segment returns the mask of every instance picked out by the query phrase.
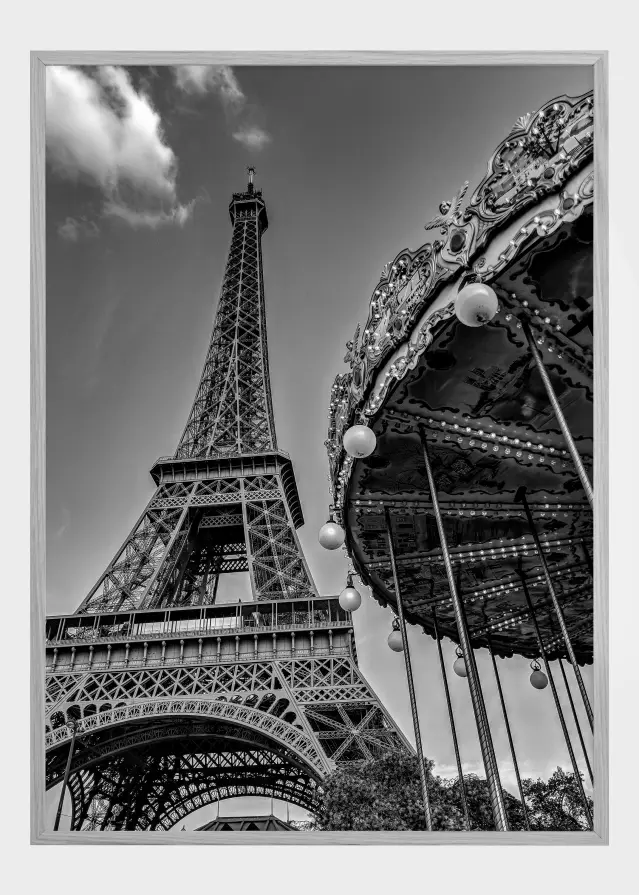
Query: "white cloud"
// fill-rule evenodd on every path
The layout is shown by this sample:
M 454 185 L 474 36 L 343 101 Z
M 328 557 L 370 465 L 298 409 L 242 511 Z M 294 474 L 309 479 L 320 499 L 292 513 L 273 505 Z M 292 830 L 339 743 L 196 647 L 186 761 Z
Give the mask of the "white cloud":
M 68 509 L 65 505 L 61 505 L 60 516 L 60 523 L 54 532 L 54 536 L 57 540 L 62 537 L 68 528 L 71 520 L 71 515 Z
M 251 123 L 252 111 L 232 69 L 227 66 L 201 65 L 183 65 L 174 67 L 175 83 L 179 89 L 190 95 L 201 96 L 211 93 L 219 96 L 224 106 L 228 118 L 234 127 L 233 138 L 250 151 L 260 151 L 271 139 L 268 133 L 258 126 Z
M 177 161 L 174 151 L 166 142 L 159 114 L 142 88 L 136 90 L 128 73 L 121 67 L 103 66 L 90 71 L 66 66 L 47 67 L 46 131 L 48 159 L 53 171 L 62 178 L 96 184 L 104 193 L 107 208 L 114 204 L 130 211 L 131 219 L 146 219 L 148 227 L 156 217 L 181 223 L 194 206 L 181 206 L 177 200 Z
M 233 139 L 241 143 L 248 149 L 255 151 L 259 151 L 272 139 L 264 130 L 257 126 L 245 126 L 233 134 Z
M 67 217 L 65 221 L 57 225 L 57 233 L 61 238 L 72 242 L 76 242 L 82 237 L 90 238 L 98 236 L 100 232 L 99 228 L 95 222 L 89 220 L 85 217 L 75 218 L 71 217 Z
M 156 229 L 161 226 L 172 224 L 176 224 L 182 227 L 191 216 L 196 200 L 192 201 L 184 205 L 176 205 L 168 212 L 162 210 L 154 211 L 134 210 L 123 204 L 112 201 L 106 202 L 102 213 L 106 216 L 119 218 L 134 228 L 145 227 Z
M 236 112 L 244 105 L 246 99 L 231 68 L 227 66 L 201 65 L 183 65 L 174 67 L 175 80 L 178 88 L 189 94 L 205 94 L 211 92 L 219 95 L 225 106 Z

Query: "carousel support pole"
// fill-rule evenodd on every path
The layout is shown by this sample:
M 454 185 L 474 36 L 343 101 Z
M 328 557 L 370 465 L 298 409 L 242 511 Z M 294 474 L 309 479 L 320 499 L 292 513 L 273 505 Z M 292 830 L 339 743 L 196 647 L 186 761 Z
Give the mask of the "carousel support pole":
M 527 321 L 522 321 L 523 330 L 527 339 L 530 351 L 542 380 L 555 415 L 563 434 L 569 451 L 580 479 L 582 486 L 592 509 L 594 500 L 592 487 L 580 456 L 578 452 L 547 372 L 540 353 Z
M 466 797 L 464 780 L 453 712 L 445 665 L 443 657 L 439 627 L 435 607 L 433 606 L 432 612 L 435 636 L 437 644 L 443 683 L 447 704 L 452 737 L 460 783 L 460 791 L 464 817 L 464 826 L 466 830 L 471 831 L 471 826 Z
M 526 497 L 526 488 L 522 485 L 515 495 L 515 502 L 521 502 L 523 506 L 542 567 L 544 576 L 566 649 L 575 674 L 591 729 L 594 731 L 594 721 L 592 709 L 576 658 L 565 622 L 564 616 L 556 594 L 548 566 L 531 512 Z
M 524 572 L 520 568 L 519 572 L 523 590 L 537 639 L 540 655 L 544 663 L 553 696 L 554 701 L 576 780 L 577 780 L 589 828 L 593 828 L 592 815 L 584 789 L 580 771 L 577 765 L 569 734 L 561 707 L 549 660 L 543 643 L 533 603 L 528 589 Z
M 488 647 L 491 658 L 498 691 L 507 734 L 521 802 L 525 829 L 530 832 L 530 826 L 528 812 L 517 760 L 509 721 L 496 660 L 493 649 L 491 637 L 488 635 Z
M 75 747 L 75 743 L 78 726 L 78 722 L 73 720 L 68 723 L 72 730 L 72 735 L 71 742 L 69 746 L 67 761 L 55 819 L 53 830 L 58 832 L 64 798 L 67 787 Z
M 403 643 L 407 678 L 416 746 L 424 808 L 426 827 L 427 831 L 432 831 L 432 822 L 428 792 L 427 773 L 424 761 L 412 670 L 410 654 L 398 575 L 396 564 L 390 514 L 388 507 L 385 507 L 385 520 L 388 538 L 390 560 L 396 597 L 398 615 Z
M 591 782 L 594 785 L 593 773 L 588 756 L 581 728 L 564 667 L 561 655 L 558 660 L 566 690 L 569 700 L 574 720 L 580 741 L 585 761 Z
M 505 805 L 493 743 L 474 654 L 471 644 L 462 603 L 456 586 L 434 480 L 428 452 L 426 430 L 420 426 L 419 430 L 423 451 L 423 456 L 431 495 L 431 499 L 436 520 L 455 616 L 460 644 L 468 673 L 469 688 L 479 739 L 496 829 L 498 831 L 508 831 L 509 828 Z

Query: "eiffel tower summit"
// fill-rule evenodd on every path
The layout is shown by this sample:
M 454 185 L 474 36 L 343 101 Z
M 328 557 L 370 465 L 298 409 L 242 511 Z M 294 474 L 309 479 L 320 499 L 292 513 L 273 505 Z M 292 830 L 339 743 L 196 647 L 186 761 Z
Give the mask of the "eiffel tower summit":
M 250 168 L 247 189 L 233 194 L 229 208 L 232 237 L 212 335 L 193 404 L 174 456 L 159 458 L 149 471 L 157 489 L 131 532 L 74 615 L 46 618 L 46 789 L 67 781 L 72 830 L 168 830 L 190 813 L 210 803 L 238 796 L 272 796 L 312 811 L 323 777 L 337 766 L 411 748 L 359 671 L 351 616 L 334 597 L 319 596 L 296 534 L 304 521 L 292 460 L 277 445 L 269 373 L 261 241 L 268 226 L 267 207 Z M 220 579 L 232 573 L 248 573 L 251 591 L 242 602 L 221 602 Z

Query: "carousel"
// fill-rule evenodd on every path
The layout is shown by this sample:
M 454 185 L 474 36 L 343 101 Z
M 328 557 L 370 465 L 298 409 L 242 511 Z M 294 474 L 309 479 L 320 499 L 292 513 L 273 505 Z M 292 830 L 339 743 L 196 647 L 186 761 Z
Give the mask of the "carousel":
M 551 691 L 591 827 L 592 819 L 553 674 L 563 675 L 588 772 L 593 777 L 575 703 L 580 700 L 592 730 L 593 710 L 580 668 L 593 659 L 593 489 L 593 94 L 576 98 L 562 96 L 521 117 L 490 159 L 486 175 L 466 202 L 467 182 L 452 201 L 441 203 L 439 216 L 425 226 L 429 240 L 416 251 L 404 249 L 384 268 L 370 300 L 366 322 L 347 345 L 348 371 L 336 377 L 331 393 L 327 447 L 332 487 L 330 518 L 319 534 L 327 550 L 345 545 L 353 569 L 341 598 L 345 609 L 357 609 L 360 599 L 352 578 L 357 575 L 380 604 L 391 607 L 395 616 L 388 645 L 404 654 L 419 758 L 422 750 L 405 624 L 417 625 L 437 641 L 460 777 L 461 764 L 441 647 L 442 637 L 458 644 L 454 673 L 467 678 L 497 831 L 509 829 L 491 733 L 474 651 L 483 648 L 490 652 L 522 801 L 521 781 L 495 657 L 526 656 L 531 662 L 530 685 Z M 427 829 L 431 829 L 426 778 L 421 770 Z

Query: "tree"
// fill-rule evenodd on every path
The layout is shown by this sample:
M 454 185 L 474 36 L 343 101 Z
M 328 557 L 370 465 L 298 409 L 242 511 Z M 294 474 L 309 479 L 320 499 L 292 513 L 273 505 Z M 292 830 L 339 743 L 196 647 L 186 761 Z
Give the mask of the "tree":
M 390 754 L 364 764 L 338 769 L 324 780 L 321 804 L 315 814 L 316 828 L 322 830 L 415 830 L 426 829 L 417 758 L 406 753 Z M 455 829 L 461 826 L 461 817 L 455 807 L 445 804 L 444 793 L 438 778 L 432 776 L 433 762 L 428 761 L 429 797 L 434 829 Z
M 315 828 L 321 830 L 422 830 L 426 828 L 418 764 L 416 756 L 405 754 L 391 754 L 366 763 L 336 770 L 323 781 L 320 804 L 315 813 Z M 574 774 L 568 774 L 559 768 L 547 782 L 527 780 L 522 782 L 532 830 L 577 830 L 586 828 L 586 820 Z M 426 760 L 430 809 L 434 830 L 464 829 L 464 817 L 459 778 L 447 780 L 433 774 L 434 762 Z M 473 774 L 462 777 L 472 830 L 493 830 L 494 826 L 490 797 L 486 781 Z M 504 790 L 504 799 L 510 827 L 514 830 L 525 830 L 522 802 Z
M 579 830 L 588 828 L 586 814 L 574 773 L 567 773 L 558 767 L 546 783 L 538 778 L 535 782 L 529 779 L 522 781 L 525 799 L 531 814 L 531 828 L 538 830 Z M 593 810 L 593 800 L 587 797 L 591 814 Z
M 471 830 L 491 830 L 495 829 L 489 790 L 486 781 L 474 774 L 463 775 L 464 790 L 469 816 Z M 509 825 L 512 830 L 525 830 L 524 817 L 521 802 L 505 790 L 502 790 Z M 437 778 L 446 794 L 446 804 L 457 809 L 463 819 L 463 807 L 461 787 L 459 778 L 448 780 Z M 456 828 L 463 828 L 463 824 Z

